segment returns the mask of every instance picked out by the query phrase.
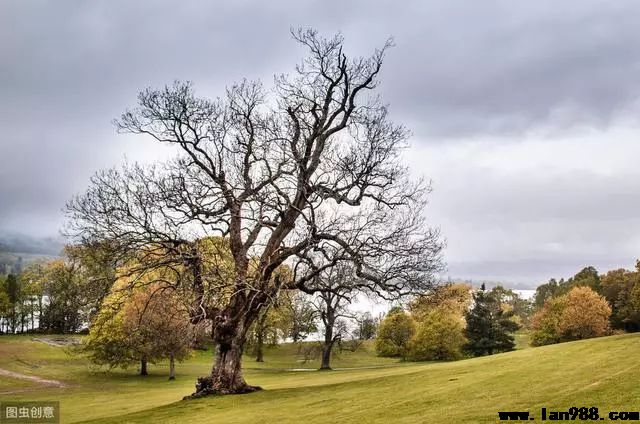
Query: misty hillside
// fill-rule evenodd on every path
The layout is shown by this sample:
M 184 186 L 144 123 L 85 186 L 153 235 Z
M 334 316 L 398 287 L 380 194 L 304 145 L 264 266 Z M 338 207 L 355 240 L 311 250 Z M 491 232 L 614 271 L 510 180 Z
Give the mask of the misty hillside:
M 59 255 L 63 247 L 63 242 L 61 238 L 48 237 L 44 238 L 38 238 L 14 234 L 8 234 L 2 233 L 0 236 L 0 274 L 17 273 L 21 271 L 25 265 L 31 262 L 42 259 L 49 259 Z
M 57 256 L 63 247 L 64 243 L 61 237 L 45 237 L 39 238 L 18 234 L 0 233 L 0 252 L 22 253 L 34 255 Z

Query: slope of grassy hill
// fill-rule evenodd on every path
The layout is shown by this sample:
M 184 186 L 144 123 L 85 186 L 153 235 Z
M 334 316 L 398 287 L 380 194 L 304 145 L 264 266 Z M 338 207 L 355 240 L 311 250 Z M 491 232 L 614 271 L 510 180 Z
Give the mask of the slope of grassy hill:
M 64 422 L 141 423 L 151 422 L 178 423 L 304 422 L 308 424 L 329 422 L 470 423 L 497 422 L 497 410 L 530 410 L 539 422 L 540 407 L 564 411 L 572 406 L 598 406 L 602 412 L 618 410 L 638 410 L 640 370 L 635 359 L 640 343 L 640 333 L 596 339 L 528 349 L 486 357 L 446 363 L 403 363 L 375 357 L 369 349 L 357 353 L 345 352 L 335 362 L 336 367 L 345 369 L 328 372 L 310 371 L 288 371 L 284 369 L 318 366 L 313 363 L 298 363 L 292 345 L 268 350 L 265 364 L 256 364 L 247 358 L 245 376 L 250 383 L 263 386 L 266 390 L 248 395 L 207 398 L 193 401 L 180 401 L 182 396 L 191 392 L 195 376 L 206 374 L 210 366 L 210 352 L 201 352 L 179 368 L 177 381 L 167 382 L 165 365 L 152 368 L 152 375 L 145 378 L 135 376 L 133 370 L 107 373 L 89 369 L 84 361 L 67 355 L 64 349 L 32 341 L 25 337 L 0 338 L 0 369 L 61 381 L 70 387 L 37 386 L 29 380 L 23 389 L 15 381 L 5 386 L 5 378 L 0 376 L 0 400 L 61 400 Z

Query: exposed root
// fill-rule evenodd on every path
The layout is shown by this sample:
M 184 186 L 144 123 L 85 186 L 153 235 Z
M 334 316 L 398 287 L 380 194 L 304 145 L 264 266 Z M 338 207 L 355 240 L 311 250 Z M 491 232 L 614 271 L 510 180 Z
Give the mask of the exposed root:
M 261 386 L 253 386 L 246 384 L 236 387 L 231 388 L 217 387 L 214 385 L 213 380 L 210 376 L 198 378 L 196 385 L 196 392 L 183 398 L 183 400 L 197 399 L 208 396 L 219 396 L 237 394 L 246 394 L 262 390 Z

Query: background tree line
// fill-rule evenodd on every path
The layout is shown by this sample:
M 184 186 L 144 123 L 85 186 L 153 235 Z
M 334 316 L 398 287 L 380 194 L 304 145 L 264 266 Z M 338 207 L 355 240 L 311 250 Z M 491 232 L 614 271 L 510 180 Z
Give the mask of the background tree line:
M 67 246 L 61 259 L 32 263 L 19 274 L 10 274 L 3 277 L 0 293 L 1 330 L 5 333 L 34 332 L 64 334 L 83 332 L 89 333 L 75 350 L 96 364 L 124 368 L 139 366 L 140 375 L 147 375 L 147 364 L 167 360 L 170 365 L 170 378 L 175 376 L 175 363 L 187 358 L 193 349 L 210 348 L 212 327 L 203 321 L 193 322 L 188 312 L 194 294 L 188 290 L 178 290 L 174 281 L 181 276 L 172 267 L 159 267 L 143 276 L 129 272 L 141 258 L 115 258 L 107 245 Z M 322 356 L 322 368 L 329 369 L 331 353 L 337 348 L 344 349 L 350 341 L 372 339 L 375 335 L 378 321 L 370 315 L 349 311 L 352 299 L 349 287 L 354 277 L 351 268 L 342 265 L 340 273 L 330 272 L 323 276 L 324 291 L 314 295 L 291 291 L 282 291 L 267 304 L 248 332 L 246 354 L 253 355 L 256 361 L 264 361 L 264 346 L 275 346 L 284 341 L 301 342 L 314 333 L 318 339 L 300 346 L 304 356 L 313 359 Z M 224 263 L 216 263 L 221 278 L 231 278 L 224 272 L 231 266 L 230 253 L 224 239 L 216 238 L 208 243 L 226 251 Z
M 66 246 L 60 259 L 35 261 L 28 264 L 18 272 L 0 276 L 0 333 L 44 332 L 61 334 L 74 333 L 86 328 L 92 317 L 98 310 L 115 279 L 115 265 L 104 249 L 96 247 L 78 247 Z
M 264 361 L 264 349 L 286 341 L 301 342 L 313 335 L 316 340 L 299 345 L 301 355 L 308 359 L 321 359 L 321 369 L 330 369 L 331 355 L 338 351 L 359 349 L 361 341 L 375 338 L 375 348 L 379 355 L 414 360 L 448 360 L 507 351 L 514 348 L 513 332 L 521 328 L 530 330 L 531 344 L 540 345 L 600 336 L 615 330 L 636 331 L 640 328 L 640 261 L 634 270 L 617 269 L 601 275 L 592 267 L 586 267 L 568 280 L 551 280 L 537 289 L 532 302 L 501 286 L 474 291 L 468 284 L 446 284 L 412 298 L 405 309 L 396 306 L 382 320 L 350 310 L 357 278 L 348 265 L 330 268 L 317 276 L 316 287 L 323 288 L 313 295 L 284 290 L 266 306 L 250 329 L 245 353 L 260 361 Z M 164 275 L 145 275 L 148 283 L 138 280 L 133 288 L 117 267 L 126 268 L 125 262 L 116 260 L 109 254 L 107 246 L 80 247 L 66 246 L 62 258 L 28 264 L 19 274 L 4 275 L 0 280 L 0 330 L 4 333 L 29 332 L 70 333 L 85 331 L 89 333 L 80 350 L 95 363 L 120 367 L 138 366 L 141 374 L 146 374 L 148 362 L 169 361 L 171 379 L 175 374 L 175 363 L 188 357 L 193 349 L 206 348 L 211 344 L 211 328 L 203 323 L 193 323 L 188 312 L 192 294 L 175 290 L 175 286 L 164 286 L 157 281 L 178 277 L 168 272 Z
M 634 270 L 616 269 L 600 275 L 594 267 L 586 267 L 566 281 L 553 279 L 537 288 L 534 300 L 536 312 L 532 319 L 532 344 L 540 345 L 607 335 L 614 331 L 634 332 L 640 330 L 640 260 Z
M 479 356 L 512 350 L 516 346 L 512 334 L 528 321 L 530 310 L 529 303 L 513 291 L 497 286 L 487 292 L 484 285 L 478 290 L 473 290 L 469 284 L 451 284 L 442 286 L 415 298 L 409 303 L 406 311 L 399 307 L 392 309 L 381 323 L 376 340 L 376 350 L 380 356 L 400 357 L 409 360 L 450 360 L 459 359 L 465 356 Z
M 376 341 L 376 349 L 379 355 L 400 357 L 409 360 L 422 360 L 457 359 L 467 355 L 485 355 L 514 349 L 513 332 L 521 328 L 529 333 L 531 345 L 536 346 L 608 335 L 615 331 L 633 332 L 640 330 L 640 260 L 634 270 L 616 269 L 601 276 L 593 266 L 586 267 L 569 279 L 552 279 L 538 287 L 532 301 L 525 300 L 511 290 L 498 286 L 488 291 L 483 287 L 475 292 L 469 285 L 457 284 L 441 287 L 414 299 L 405 310 L 398 308 L 391 309 L 381 324 Z

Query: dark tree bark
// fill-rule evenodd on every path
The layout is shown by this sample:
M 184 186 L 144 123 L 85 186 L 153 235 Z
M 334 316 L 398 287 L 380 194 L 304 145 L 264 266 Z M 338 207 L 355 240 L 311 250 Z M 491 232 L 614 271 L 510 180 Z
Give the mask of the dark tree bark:
M 263 342 L 262 338 L 260 335 L 257 342 L 258 344 L 256 350 L 256 362 L 264 362 Z
M 169 380 L 175 380 L 175 358 L 173 353 L 171 353 L 170 356 L 170 363 L 169 365 L 170 369 L 169 376 Z
M 136 165 L 96 173 L 87 192 L 69 202 L 69 234 L 83 244 L 105 242 L 121 253 L 135 258 L 139 265 L 126 271 L 134 275 L 169 269 L 176 275 L 162 278 L 162 283 L 183 291 L 192 304 L 192 321 L 211 320 L 217 354 L 211 376 L 199 379 L 194 395 L 244 393 L 256 390 L 243 379 L 240 360 L 250 326 L 280 290 L 297 290 L 312 294 L 319 290 L 313 283 L 316 276 L 342 261 L 351 261 L 359 282 L 349 288 L 389 298 L 427 290 L 433 283 L 432 275 L 441 269 L 441 243 L 438 231 L 427 227 L 423 213 L 429 188 L 423 181 L 412 181 L 400 159 L 409 131 L 389 120 L 386 106 L 373 93 L 389 42 L 368 58 L 346 58 L 341 35 L 324 40 L 313 29 L 294 32 L 294 39 L 307 48 L 310 54 L 292 75 L 277 77 L 274 90 L 265 91 L 261 84 L 245 81 L 228 88 L 225 99 L 213 101 L 196 97 L 190 84 L 180 82 L 159 90 L 147 89 L 139 94 L 139 108 L 124 113 L 116 123 L 119 131 L 149 136 L 159 142 L 173 145 L 180 151 L 173 160 L 147 167 Z M 213 243 L 213 237 L 222 237 L 224 246 Z M 286 264 L 290 272 L 281 271 Z
M 331 370 L 330 362 L 330 358 L 333 345 L 334 344 L 329 342 L 329 343 L 325 341 L 325 342 L 322 347 L 322 356 L 320 370 Z
M 331 368 L 330 363 L 332 350 L 335 343 L 340 336 L 341 335 L 334 336 L 334 328 L 337 317 L 334 302 L 335 294 L 328 292 L 322 292 L 320 296 L 323 304 L 323 308 L 321 311 L 321 317 L 324 327 L 324 341 L 322 347 L 322 356 L 320 370 L 330 370 Z
M 353 318 L 351 314 L 347 311 L 346 306 L 350 303 L 349 294 L 345 289 L 336 289 L 342 284 L 344 284 L 346 279 L 355 278 L 352 268 L 344 264 L 340 264 L 317 277 L 315 286 L 324 288 L 319 294 L 316 306 L 322 322 L 324 339 L 321 347 L 322 355 L 320 370 L 331 370 L 331 357 L 335 344 L 340 342 L 346 335 L 347 326 L 342 320 L 346 318 Z
M 321 363 L 320 370 L 332 370 L 330 365 L 332 349 L 335 342 L 333 338 L 333 329 L 332 325 L 326 327 L 324 333 L 324 341 L 322 347 Z
M 267 315 L 268 309 L 264 309 L 261 314 L 259 318 L 256 323 L 255 340 L 255 348 L 256 362 L 264 362 L 264 354 L 263 350 L 264 346 L 264 340 L 265 324 L 267 319 Z
M 147 365 L 147 361 L 144 357 L 140 359 L 140 375 L 143 376 L 147 376 L 148 374 Z
M 226 311 L 219 319 L 215 328 L 213 338 L 216 348 L 215 362 L 210 376 L 199 378 L 196 387 L 196 392 L 189 397 L 194 398 L 214 394 L 238 394 L 254 392 L 261 389 L 260 387 L 248 385 L 244 379 L 241 366 L 241 361 L 246 338 L 246 332 L 255 318 L 254 314 L 241 314 L 239 319 L 234 319 L 230 311 Z

